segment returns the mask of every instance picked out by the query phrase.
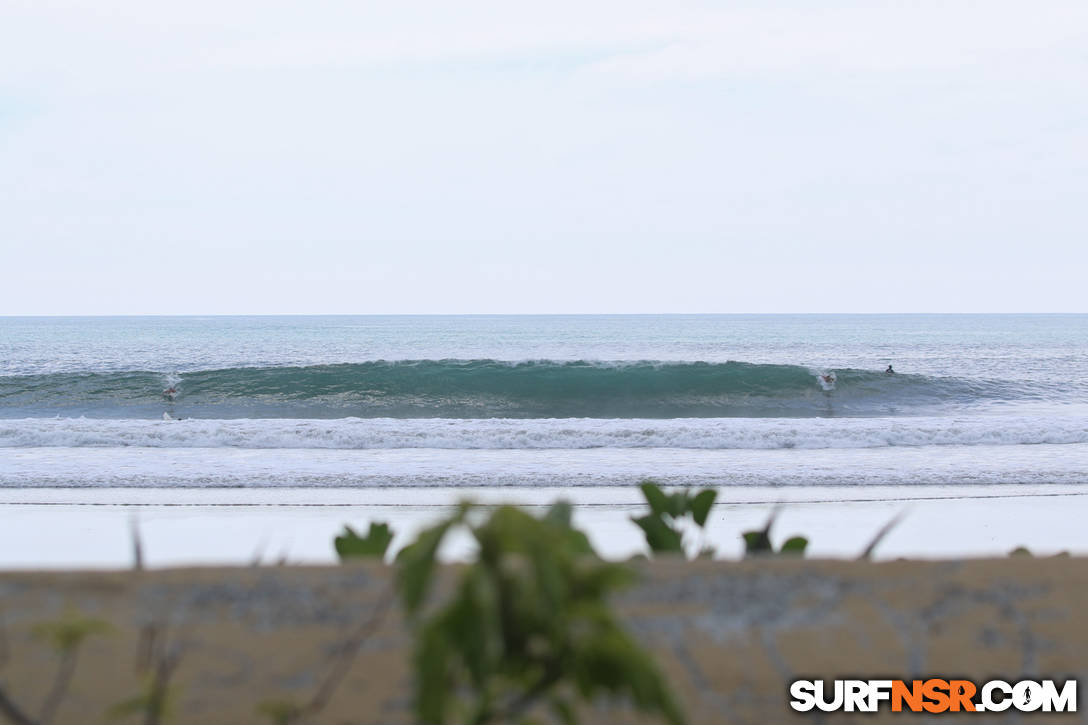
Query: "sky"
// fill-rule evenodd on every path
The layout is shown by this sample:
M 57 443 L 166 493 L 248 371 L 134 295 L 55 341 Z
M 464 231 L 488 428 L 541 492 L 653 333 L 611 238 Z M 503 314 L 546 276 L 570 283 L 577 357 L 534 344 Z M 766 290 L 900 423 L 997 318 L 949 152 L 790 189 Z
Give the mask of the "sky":
M 0 314 L 527 313 L 770 312 L 1087 312 L 1084 274 L 1088 267 L 1088 4 L 1082 0 L 654 2 L 624 0 L 527 2 L 199 0 L 185 2 L 5 0 L 0 4 Z

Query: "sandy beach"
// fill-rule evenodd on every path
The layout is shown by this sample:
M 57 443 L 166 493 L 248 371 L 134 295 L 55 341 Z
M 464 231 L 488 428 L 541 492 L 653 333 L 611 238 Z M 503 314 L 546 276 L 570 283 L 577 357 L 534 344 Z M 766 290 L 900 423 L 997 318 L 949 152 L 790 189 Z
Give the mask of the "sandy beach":
M 638 565 L 639 584 L 619 596 L 615 606 L 628 631 L 653 653 L 692 724 L 810 722 L 813 718 L 789 710 L 785 681 L 811 673 L 873 673 L 893 677 L 964 674 L 981 681 L 990 673 L 1064 679 L 1085 676 L 1083 611 L 1088 601 L 1088 562 L 1081 558 L 877 563 L 831 561 L 649 562 Z M 88 638 L 58 711 L 60 723 L 87 722 L 138 692 L 144 677 L 140 661 L 170 661 L 171 721 L 207 725 L 274 722 L 259 710 L 270 701 L 306 702 L 327 678 L 352 630 L 362 622 L 375 621 L 327 703 L 304 723 L 417 723 L 412 714 L 411 632 L 395 607 L 378 616 L 383 594 L 389 590 L 392 569 L 365 563 L 356 566 L 183 569 L 147 572 L 0 572 L 9 657 L 3 684 L 10 699 L 29 708 L 42 701 L 58 660 L 33 634 L 36 624 L 80 615 L 108 622 L 108 633 Z M 604 699 L 584 704 L 582 723 L 657 722 L 633 717 L 630 710 Z M 1080 713 L 1000 713 L 970 717 L 975 723 L 1079 722 Z M 866 722 L 930 722 L 932 716 L 883 711 L 859 716 Z M 858 722 L 858 713 L 825 713 L 821 723 Z
M 132 564 L 131 522 L 137 522 L 148 566 L 161 567 L 195 564 L 246 564 L 255 560 L 321 564 L 336 560 L 330 541 L 345 523 L 364 528 L 371 521 L 388 521 L 398 534 L 393 546 L 398 548 L 460 500 L 542 506 L 562 498 L 576 503 L 576 522 L 587 531 L 597 549 L 606 557 L 626 557 L 644 550 L 642 535 L 628 518 L 645 508 L 637 488 L 627 487 L 518 488 L 238 489 L 99 489 L 73 488 L 0 489 L 0 506 L 5 524 L 0 530 L 0 569 L 93 567 L 122 569 Z M 809 537 L 812 556 L 849 557 L 856 555 L 883 524 L 900 513 L 904 518 L 881 545 L 876 558 L 1004 555 L 1021 544 L 1039 553 L 1088 552 L 1088 533 L 1081 514 L 1086 493 L 1081 487 L 1056 485 L 1005 485 L 956 487 L 908 486 L 740 487 L 721 489 L 708 526 L 709 541 L 725 559 L 741 554 L 740 532 L 760 526 L 777 507 L 779 514 L 774 533 L 783 538 L 797 533 Z M 463 542 L 454 541 L 445 553 L 450 559 L 464 555 Z

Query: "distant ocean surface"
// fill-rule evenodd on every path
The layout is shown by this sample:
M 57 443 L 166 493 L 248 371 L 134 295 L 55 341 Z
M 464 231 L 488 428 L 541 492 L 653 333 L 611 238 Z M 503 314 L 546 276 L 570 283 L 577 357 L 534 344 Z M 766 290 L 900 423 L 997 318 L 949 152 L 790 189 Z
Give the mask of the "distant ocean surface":
M 437 316 L 0 318 L 0 487 L 129 486 L 148 487 L 626 485 L 648 476 L 670 483 L 737 485 L 1088 483 L 1088 315 L 672 315 L 668 316 Z M 834 372 L 833 386 L 820 378 Z

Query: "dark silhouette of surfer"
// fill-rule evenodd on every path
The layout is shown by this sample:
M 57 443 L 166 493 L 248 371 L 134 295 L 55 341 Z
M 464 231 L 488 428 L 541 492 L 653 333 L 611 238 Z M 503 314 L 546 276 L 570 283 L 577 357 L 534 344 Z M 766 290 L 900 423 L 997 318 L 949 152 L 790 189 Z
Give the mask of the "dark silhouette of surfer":
M 891 364 L 890 366 L 890 363 L 884 373 L 888 375 L 892 375 L 896 374 Z

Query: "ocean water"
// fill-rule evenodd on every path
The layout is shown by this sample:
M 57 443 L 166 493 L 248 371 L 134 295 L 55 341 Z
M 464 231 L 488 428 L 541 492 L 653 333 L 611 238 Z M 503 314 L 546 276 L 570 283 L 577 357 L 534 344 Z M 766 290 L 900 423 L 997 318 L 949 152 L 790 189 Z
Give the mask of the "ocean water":
M 654 477 L 666 482 L 745 486 L 1088 484 L 1088 315 L 697 315 L 693 316 L 500 316 L 57 318 L 0 318 L 0 487 L 143 487 L 614 486 Z

